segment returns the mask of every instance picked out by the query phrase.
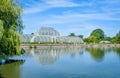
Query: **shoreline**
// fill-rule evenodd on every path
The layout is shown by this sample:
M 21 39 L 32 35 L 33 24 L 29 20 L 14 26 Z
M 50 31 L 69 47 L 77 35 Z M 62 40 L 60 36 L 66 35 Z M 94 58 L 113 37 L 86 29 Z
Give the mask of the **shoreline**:
M 50 48 L 51 47 L 62 47 L 73 48 L 71 47 L 75 48 L 73 47 L 84 48 L 95 48 L 104 47 L 102 48 L 106 47 L 111 48 L 113 47 L 120 48 L 120 44 L 21 44 L 22 48 L 31 48 L 29 47 L 34 48 L 48 47 Z

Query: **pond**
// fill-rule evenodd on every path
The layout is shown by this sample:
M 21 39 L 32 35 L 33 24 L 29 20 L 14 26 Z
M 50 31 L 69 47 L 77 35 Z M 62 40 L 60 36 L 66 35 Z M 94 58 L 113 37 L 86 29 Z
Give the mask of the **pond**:
M 16 59 L 24 60 L 24 61 L 9 63 L 11 64 L 0 65 L 0 78 L 120 78 L 120 48 L 110 48 L 106 47 L 102 48 L 84 48 L 66 47 L 68 48 L 60 47 L 52 47 L 50 48 L 46 47 L 42 47 L 44 48 L 40 48 L 34 49 L 35 48 L 29 49 L 25 49 L 26 51 L 26 53 L 20 56 L 15 56 L 10 58 L 18 60 Z

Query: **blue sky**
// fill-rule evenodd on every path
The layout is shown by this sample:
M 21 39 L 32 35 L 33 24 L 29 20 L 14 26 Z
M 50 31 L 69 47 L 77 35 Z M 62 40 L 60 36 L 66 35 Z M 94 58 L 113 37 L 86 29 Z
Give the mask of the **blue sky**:
M 52 27 L 59 31 L 61 34 L 61 35 L 65 36 L 72 32 L 76 34 L 77 35 L 81 34 L 85 36 L 83 37 L 88 37 L 91 32 L 95 29 L 99 28 L 103 29 L 103 30 L 107 36 L 114 36 L 119 32 L 120 28 L 120 0 L 20 0 L 20 4 L 21 2 L 23 5 L 23 15 L 22 17 L 24 25 L 25 25 L 24 34 L 30 34 L 33 32 L 35 32 L 35 30 L 43 26 L 48 27 Z

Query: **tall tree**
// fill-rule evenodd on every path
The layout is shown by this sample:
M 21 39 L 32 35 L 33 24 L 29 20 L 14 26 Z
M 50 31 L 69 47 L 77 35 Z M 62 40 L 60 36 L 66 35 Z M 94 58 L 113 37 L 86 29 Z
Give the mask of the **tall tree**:
M 23 28 L 21 17 L 21 15 L 22 9 L 20 5 L 19 5 L 17 0 L 0 0 L 0 19 L 2 22 L 1 28 L 2 27 L 4 31 L 5 32 L 2 32 L 3 35 L 1 36 L 0 45 L 0 49 L 2 53 L 3 51 L 3 53 L 8 55 L 19 54 L 21 53 L 20 40 L 18 32 L 21 33 Z
M 95 31 L 94 29 L 90 35 L 89 39 L 92 39 L 92 42 L 98 43 L 99 41 L 103 40 L 105 35 L 104 36 L 104 31 L 101 29 L 95 29 Z
M 73 37 L 76 36 L 75 33 L 71 33 L 69 34 L 70 38 L 72 35 Z

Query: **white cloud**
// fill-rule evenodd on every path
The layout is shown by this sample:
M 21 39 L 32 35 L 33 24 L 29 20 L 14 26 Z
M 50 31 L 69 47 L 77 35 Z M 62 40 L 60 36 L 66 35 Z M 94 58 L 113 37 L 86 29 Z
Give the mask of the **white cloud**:
M 109 14 L 102 13 L 90 14 L 85 14 L 75 13 L 72 13 L 68 14 L 58 15 L 54 15 L 48 16 L 50 17 L 46 19 L 41 22 L 43 25 L 46 24 L 68 24 L 73 23 L 86 22 L 87 24 L 88 21 L 95 20 L 102 20 L 115 21 L 120 21 L 120 18 L 114 17 L 113 15 Z
M 75 3 L 74 3 L 70 0 L 43 0 L 44 2 L 45 3 L 49 5 L 51 7 L 72 7 L 79 6 L 79 4 Z
M 86 6 L 90 6 L 94 5 L 90 2 L 86 2 L 76 3 L 71 0 L 42 0 L 42 2 L 37 1 L 39 2 L 35 1 L 37 2 L 32 2 L 32 4 L 28 4 L 28 3 L 25 4 L 29 6 L 25 8 L 24 9 L 24 14 L 29 14 L 36 13 L 40 12 L 45 11 L 51 8 L 59 8 L 72 7 L 81 7 Z M 30 5 L 31 5 L 31 6 L 30 7 Z
M 82 1 L 78 3 L 74 2 L 74 0 L 41 0 L 43 1 L 37 0 L 39 1 L 31 1 L 31 3 L 26 3 L 24 4 L 28 7 L 25 7 L 23 12 L 25 13 L 23 14 L 31 14 L 40 12 L 45 11 L 52 8 L 56 8 L 60 7 L 58 8 L 71 7 L 77 7 L 82 8 L 80 7 L 84 7 L 88 6 L 87 7 L 85 10 L 84 8 L 80 10 L 85 12 L 87 13 L 91 13 L 89 12 L 96 13 L 101 11 L 98 11 L 98 9 L 102 11 L 100 12 L 107 13 L 105 12 L 110 13 L 114 13 L 112 12 L 116 13 L 114 12 L 120 13 L 120 9 L 119 6 L 120 0 L 101 0 L 95 1 L 97 0 L 86 1 Z M 92 9 L 87 9 L 90 8 Z M 98 8 L 95 8 L 96 7 Z
M 119 4 L 120 2 L 120 0 L 100 0 L 96 2 L 99 2 L 97 3 L 108 4 Z
M 80 5 L 76 3 L 75 3 L 70 0 L 44 0 L 41 2 L 37 1 L 39 2 L 33 2 L 33 4 L 31 6 L 24 9 L 24 14 L 30 14 L 39 12 L 44 11 L 51 8 L 62 7 L 76 7 Z M 27 5 L 29 5 L 28 3 Z

